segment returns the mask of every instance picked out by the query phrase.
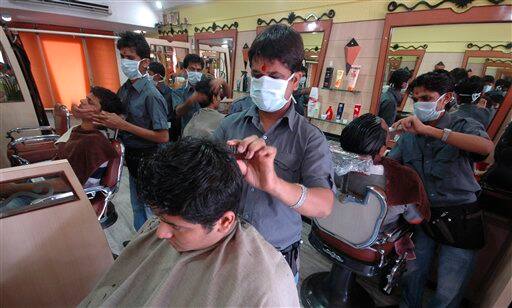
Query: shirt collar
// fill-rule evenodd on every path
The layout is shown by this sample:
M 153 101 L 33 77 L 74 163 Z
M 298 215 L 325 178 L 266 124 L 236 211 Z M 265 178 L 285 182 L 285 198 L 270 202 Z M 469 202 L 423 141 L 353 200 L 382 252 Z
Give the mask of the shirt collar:
M 146 85 L 149 81 L 145 76 L 143 76 L 135 81 L 132 85 L 135 90 L 140 93 L 142 90 Z
M 445 111 L 441 117 L 436 124 L 435 127 L 442 129 L 447 128 L 450 126 L 451 122 L 451 115 L 447 112 Z
M 283 116 L 279 121 L 282 121 L 285 117 L 287 122 L 289 129 L 293 131 L 293 127 L 296 121 L 297 121 L 298 115 L 295 109 L 293 99 L 292 102 L 289 107 L 285 114 Z M 258 123 L 260 119 L 259 116 L 259 109 L 255 106 L 257 105 L 252 105 L 249 109 L 246 114 L 245 117 L 249 117 L 253 118 L 253 122 L 254 124 L 254 119 L 256 119 Z

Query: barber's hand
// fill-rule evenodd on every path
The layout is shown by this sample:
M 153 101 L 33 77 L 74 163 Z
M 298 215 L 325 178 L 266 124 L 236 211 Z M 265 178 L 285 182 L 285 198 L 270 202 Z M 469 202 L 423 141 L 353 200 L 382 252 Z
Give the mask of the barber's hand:
M 420 135 L 427 135 L 428 133 L 428 126 L 423 123 L 414 115 L 407 117 L 396 122 L 391 126 L 397 130 L 399 130 Z
M 97 108 L 91 105 L 80 106 L 76 104 L 73 104 L 71 110 L 72 115 L 76 118 L 91 120 L 93 119 L 93 116 L 97 114 L 98 110 Z
M 222 90 L 225 83 L 225 81 L 221 78 L 216 78 L 211 81 L 212 91 L 214 94 L 215 95 L 221 95 L 221 99 L 225 97 L 225 93 Z
M 93 116 L 93 123 L 96 125 L 100 125 L 113 129 L 117 129 L 124 130 L 124 127 L 125 129 L 127 123 L 123 118 L 116 114 L 103 111 L 99 114 L 97 114 Z
M 230 146 L 237 146 L 238 153 L 236 156 L 238 165 L 246 181 L 252 186 L 264 191 L 268 192 L 275 187 L 279 179 L 274 168 L 274 161 L 277 151 L 274 147 L 268 146 L 266 145 L 264 140 L 255 136 L 251 136 L 242 140 L 230 140 L 226 143 Z

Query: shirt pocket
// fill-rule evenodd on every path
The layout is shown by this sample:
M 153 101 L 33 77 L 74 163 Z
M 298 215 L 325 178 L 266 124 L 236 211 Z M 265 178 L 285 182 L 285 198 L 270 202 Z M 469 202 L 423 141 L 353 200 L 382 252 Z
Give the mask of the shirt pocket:
M 299 156 L 295 154 L 291 153 L 284 153 L 282 152 L 277 154 L 275 159 L 274 164 L 276 168 L 276 172 L 279 177 L 289 182 L 294 183 L 299 182 L 300 177 L 300 173 L 299 171 L 300 167 L 300 163 Z
M 431 174 L 435 177 L 442 179 L 454 178 L 461 172 L 458 160 L 459 156 L 459 150 L 450 146 L 446 146 L 437 153 L 432 165 L 431 170 Z

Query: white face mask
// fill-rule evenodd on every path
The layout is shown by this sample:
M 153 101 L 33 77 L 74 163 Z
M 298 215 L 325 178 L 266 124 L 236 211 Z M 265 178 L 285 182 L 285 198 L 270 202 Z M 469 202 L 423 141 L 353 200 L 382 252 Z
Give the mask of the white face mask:
M 482 92 L 484 93 L 488 92 L 492 90 L 492 85 L 485 85 Z
M 445 110 L 436 110 L 438 102 L 443 99 L 446 94 L 442 94 L 436 101 L 432 102 L 425 102 L 419 101 L 414 103 L 414 113 L 419 119 L 422 123 L 433 121 L 439 118 L 439 117 L 443 112 Z
M 123 73 L 128 79 L 132 80 L 137 79 L 143 77 L 142 73 L 139 71 L 139 67 L 140 63 L 144 60 L 136 61 L 138 60 L 132 60 L 123 58 L 122 60 L 121 58 L 121 69 Z
M 260 111 L 269 112 L 274 112 L 279 110 L 285 106 L 289 99 L 285 99 L 285 94 L 289 81 L 293 78 L 294 74 L 292 74 L 287 80 L 275 79 L 267 76 L 263 76 L 259 78 L 252 77 L 251 79 L 250 96 Z
M 199 82 L 201 80 L 202 76 L 202 72 L 189 71 L 188 74 L 188 82 L 193 86 Z

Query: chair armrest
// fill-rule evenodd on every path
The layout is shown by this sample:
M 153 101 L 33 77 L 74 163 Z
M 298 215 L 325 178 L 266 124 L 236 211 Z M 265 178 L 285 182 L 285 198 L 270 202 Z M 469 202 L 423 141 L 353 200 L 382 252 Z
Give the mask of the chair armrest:
M 27 160 L 17 155 L 13 154 L 12 156 L 11 154 L 11 160 L 15 161 L 17 163 L 14 165 L 18 166 L 23 165 L 27 165 L 31 163 Z
M 96 186 L 92 187 L 84 188 L 84 190 L 89 199 L 93 199 L 96 195 L 99 191 L 100 192 L 106 196 L 110 193 L 111 193 L 111 189 L 109 187 L 101 186 Z
M 400 223 L 391 230 L 383 233 L 379 239 L 378 242 L 379 244 L 383 244 L 387 242 L 393 242 L 395 241 L 404 235 L 410 232 L 412 228 L 410 224 L 404 223 Z
M 51 135 L 31 136 L 22 137 L 15 139 L 13 139 L 10 144 L 11 146 L 15 146 L 26 142 L 34 142 L 53 141 L 57 141 L 60 137 L 59 135 L 53 134 L 49 134 Z
M 14 133 L 18 134 L 22 132 L 33 131 L 49 131 L 54 133 L 56 131 L 50 126 L 42 126 L 38 127 L 33 127 L 19 128 L 15 128 L 8 131 L 7 130 L 6 137 L 14 141 L 15 138 L 12 136 Z

